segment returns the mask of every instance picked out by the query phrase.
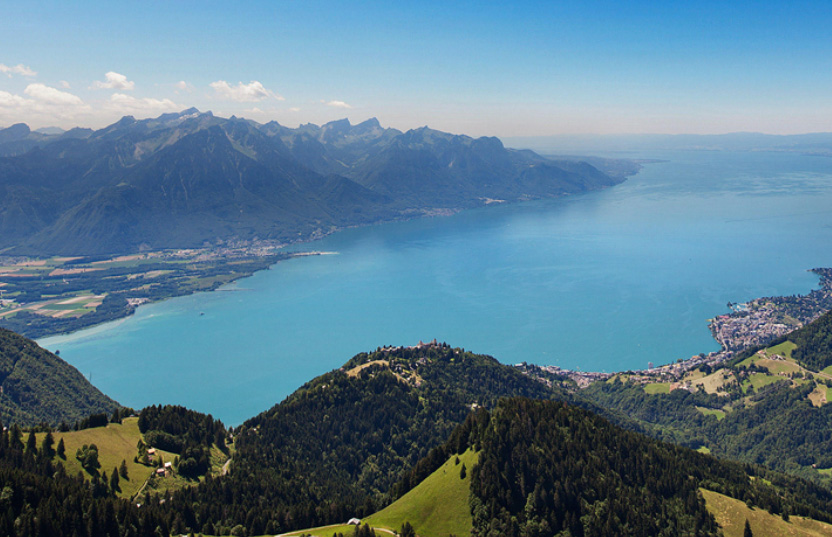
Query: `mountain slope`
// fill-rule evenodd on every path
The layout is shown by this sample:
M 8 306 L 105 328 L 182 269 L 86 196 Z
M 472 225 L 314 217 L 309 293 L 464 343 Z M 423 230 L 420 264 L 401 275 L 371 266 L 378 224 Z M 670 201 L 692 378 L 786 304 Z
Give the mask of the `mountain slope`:
M 466 136 L 456 136 L 426 128 L 421 128 L 396 136 L 388 146 L 354 167 L 347 175 L 366 187 L 401 201 L 411 207 L 468 207 L 482 204 L 485 199 L 497 199 L 508 201 L 556 196 L 612 186 L 617 182 L 588 164 L 548 160 L 531 152 L 507 150 L 497 138 L 474 139 Z
M 392 504 L 361 521 L 373 527 L 380 527 L 397 531 L 406 523 L 410 523 L 418 535 L 429 536 L 468 535 L 473 525 L 469 502 L 471 475 L 471 469 L 477 464 L 478 454 L 469 449 L 465 453 L 449 458 L 444 464 L 411 490 Z
M 561 403 L 514 398 L 501 402 L 478 429 L 473 428 L 472 443 L 481 449 L 479 463 L 473 470 L 471 485 L 474 536 L 553 535 L 565 530 L 570 535 L 717 535 L 718 529 L 699 492 L 699 487 L 715 490 L 778 513 L 785 511 L 831 522 L 829 511 L 832 494 L 809 483 L 749 466 L 726 462 L 619 428 L 599 417 L 576 407 Z
M 184 492 L 173 500 L 184 505 L 196 502 L 201 506 L 196 517 L 200 528 L 206 523 L 229 526 L 251 519 L 247 527 L 251 534 L 275 533 L 345 521 L 352 517 L 370 514 L 389 502 L 389 489 L 400 479 L 401 474 L 446 440 L 451 432 L 464 421 L 473 406 L 492 407 L 499 398 L 513 394 L 537 398 L 570 397 L 488 357 L 438 344 L 409 348 L 387 348 L 355 356 L 341 368 L 310 381 L 278 405 L 244 423 L 235 433 L 236 451 L 231 475 L 223 480 L 207 481 L 195 490 Z M 251 507 L 258 506 L 255 514 L 249 518 Z
M 72 423 L 95 413 L 110 413 L 119 405 L 104 395 L 94 387 L 74 368 L 53 354 L 41 348 L 34 342 L 0 327 L 0 417 L 4 424 L 15 423 L 22 426 L 32 426 L 44 422 L 55 426 L 63 422 Z
M 101 253 L 142 248 L 166 248 L 201 246 L 204 241 L 232 237 L 245 240 L 264 238 L 286 241 L 348 223 L 366 223 L 362 218 L 345 218 L 342 212 L 352 216 L 355 207 L 374 204 L 383 206 L 386 200 L 344 178 L 324 178 L 292 161 L 272 140 L 242 121 L 207 126 L 157 144 L 161 147 L 121 170 L 113 170 L 112 176 L 93 193 L 64 212 L 58 220 L 38 232 L 28 244 L 37 251 Z
M 493 199 L 514 200 L 554 196 L 607 187 L 618 182 L 589 165 L 552 161 L 528 151 L 509 151 L 495 138 L 474 139 L 421 128 L 407 133 L 381 127 L 375 118 L 354 126 L 346 120 L 289 129 L 274 122 L 264 125 L 234 117 L 225 119 L 193 109 L 139 121 L 130 116 L 98 131 L 75 130 L 51 135 L 30 132 L 25 124 L 0 131 L 0 248 L 15 254 L 33 255 L 126 253 L 149 248 L 197 247 L 231 240 L 288 242 L 318 237 L 336 228 L 481 205 Z
M 791 333 L 783 339 L 793 343 L 797 346 L 792 352 L 792 356 L 800 364 L 814 371 L 822 371 L 832 365 L 832 311 L 819 318 L 815 321 Z
M 832 493 L 811 483 L 757 467 L 721 460 L 619 428 L 599 416 L 564 402 L 510 398 L 501 400 L 491 412 L 481 409 L 471 414 L 442 447 L 418 465 L 433 465 L 434 470 L 391 505 L 361 520 L 372 527 L 396 531 L 408 521 L 422 537 L 447 537 L 451 535 L 496 536 L 632 536 L 722 535 L 722 524 L 730 536 L 750 518 L 756 531 L 763 533 L 763 523 L 795 535 L 813 535 L 829 526 Z M 311 531 L 312 535 L 329 535 L 323 527 Z

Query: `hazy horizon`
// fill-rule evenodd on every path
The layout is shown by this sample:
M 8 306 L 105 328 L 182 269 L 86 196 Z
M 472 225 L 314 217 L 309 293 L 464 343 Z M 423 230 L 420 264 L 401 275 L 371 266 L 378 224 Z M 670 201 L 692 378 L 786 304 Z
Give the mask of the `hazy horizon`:
M 816 131 L 789 133 L 785 134 L 755 131 L 706 132 L 699 133 L 687 132 L 670 133 L 648 132 L 594 133 L 572 133 L 502 136 L 494 134 L 482 134 L 478 136 L 491 136 L 499 138 L 506 144 L 510 141 L 515 142 L 553 140 L 570 140 L 574 141 L 593 140 L 621 140 L 637 138 L 642 139 L 660 138 L 709 137 L 755 136 L 775 138 L 821 136 L 832 135 L 832 128 L 827 131 Z M 132 117 L 138 121 L 157 118 L 166 113 L 181 113 L 194 107 L 181 110 L 151 114 L 126 114 L 108 123 L 94 127 L 81 124 L 61 126 L 57 124 L 45 124 L 40 126 L 23 121 L 12 123 L 0 123 L 0 131 L 16 124 L 26 124 L 31 130 L 54 134 L 60 131 L 65 132 L 74 128 L 89 128 L 95 130 L 102 129 L 114 124 L 126 117 Z M 308 121 L 300 121 L 295 124 L 277 123 L 290 128 L 296 128 L 308 124 L 322 126 L 328 123 L 346 120 L 354 126 L 373 119 L 377 120 L 382 128 L 393 128 L 405 132 L 412 129 L 427 128 L 434 129 L 432 125 L 419 125 L 415 127 L 401 128 L 386 124 L 382 119 L 375 116 L 353 119 L 347 115 L 319 123 Z M 222 116 L 211 111 L 197 109 L 201 113 L 209 113 L 224 119 L 228 119 L 235 114 Z M 245 116 L 236 115 L 237 118 L 264 124 L 268 121 L 259 121 Z M 445 131 L 454 134 L 472 136 L 467 132 Z

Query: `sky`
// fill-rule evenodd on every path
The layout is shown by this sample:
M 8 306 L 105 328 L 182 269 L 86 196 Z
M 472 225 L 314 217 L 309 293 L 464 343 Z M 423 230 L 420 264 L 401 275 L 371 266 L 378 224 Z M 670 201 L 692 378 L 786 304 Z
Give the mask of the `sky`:
M 235 115 L 263 122 L 274 120 L 289 126 L 348 118 L 354 123 L 376 116 L 382 124 L 404 130 L 424 126 L 477 136 L 537 136 L 577 134 L 761 132 L 779 134 L 832 131 L 832 1 L 674 1 L 422 2 L 318 1 L 314 0 L 129 2 L 4 0 L 0 2 L 0 127 L 23 121 L 33 127 L 103 127 L 126 115 L 142 118 L 194 107 L 225 117 Z

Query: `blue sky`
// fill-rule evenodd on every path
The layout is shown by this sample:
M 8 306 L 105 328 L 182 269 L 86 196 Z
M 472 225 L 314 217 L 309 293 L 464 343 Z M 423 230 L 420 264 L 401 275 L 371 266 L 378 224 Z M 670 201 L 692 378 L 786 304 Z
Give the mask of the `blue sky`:
M 405 129 L 422 126 L 475 135 L 520 136 L 584 133 L 717 133 L 743 131 L 782 133 L 832 131 L 832 2 L 638 2 L 410 2 L 284 1 L 242 2 L 79 2 L 0 2 L 0 126 L 22 121 L 36 127 L 51 125 L 101 127 L 127 114 L 142 118 L 193 106 L 225 116 L 234 114 L 265 122 L 273 119 L 290 126 L 348 117 L 354 123 L 375 116 L 385 125 Z

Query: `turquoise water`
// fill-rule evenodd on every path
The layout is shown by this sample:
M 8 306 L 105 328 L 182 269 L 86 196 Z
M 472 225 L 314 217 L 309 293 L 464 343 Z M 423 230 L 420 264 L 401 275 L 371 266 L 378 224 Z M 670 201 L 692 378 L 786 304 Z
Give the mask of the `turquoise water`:
M 620 155 L 668 160 L 647 165 L 641 173 L 611 190 L 572 197 L 473 210 L 451 216 L 347 230 L 302 248 L 339 252 L 333 255 L 292 259 L 217 291 L 141 307 L 134 317 L 74 334 L 40 341 L 92 378 L 94 384 L 121 403 L 137 407 L 158 403 L 182 404 L 236 424 L 278 402 L 304 382 L 342 364 L 354 354 L 386 344 L 406 345 L 433 338 L 495 357 L 504 363 L 529 362 L 590 370 L 619 370 L 663 363 L 718 349 L 707 329 L 706 319 L 727 310 L 726 304 L 765 295 L 807 293 L 818 281 L 807 269 L 832 265 L 832 159 L 777 153 L 678 152 Z

